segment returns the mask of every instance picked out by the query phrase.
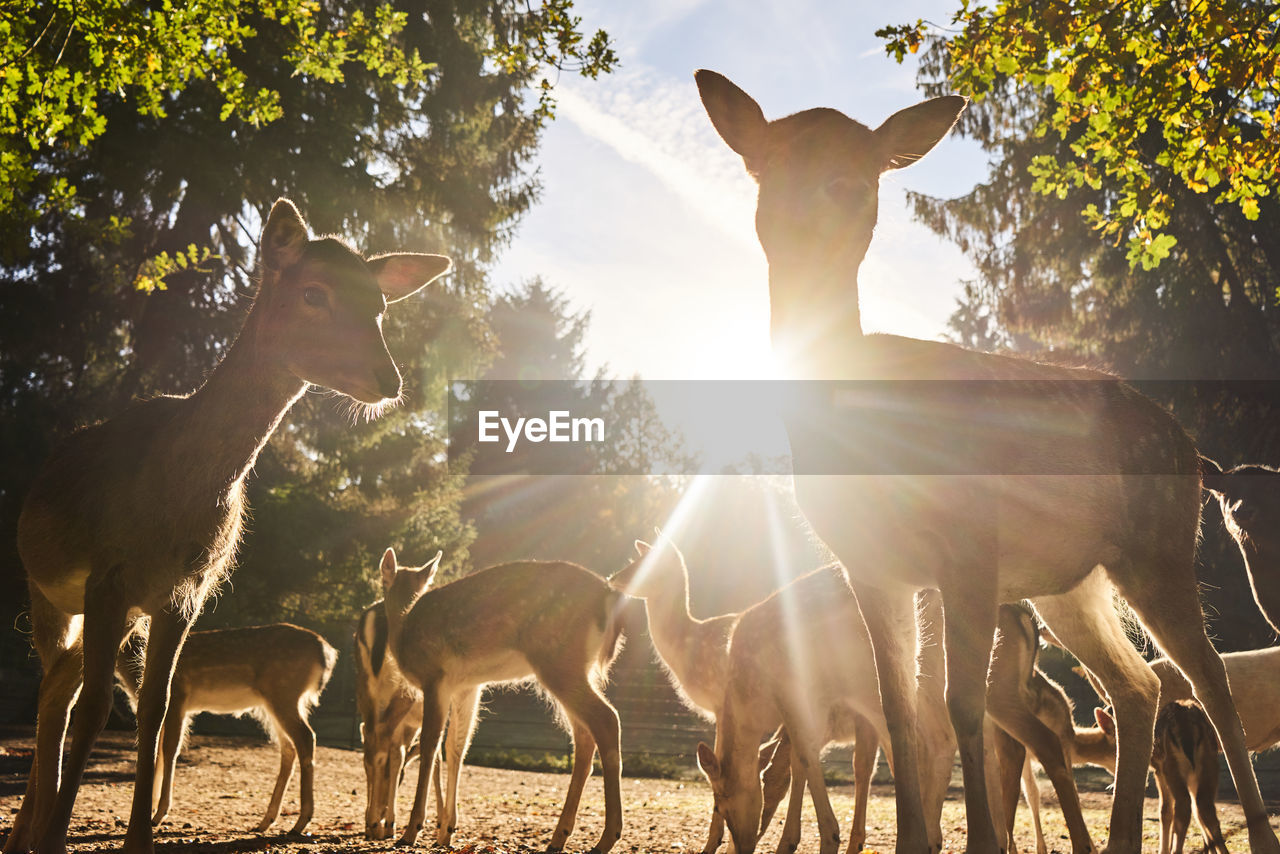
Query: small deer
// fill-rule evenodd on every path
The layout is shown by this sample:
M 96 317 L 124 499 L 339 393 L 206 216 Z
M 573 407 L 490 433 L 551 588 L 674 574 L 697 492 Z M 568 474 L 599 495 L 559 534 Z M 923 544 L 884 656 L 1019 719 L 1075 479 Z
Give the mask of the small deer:
M 1038 854 L 1045 854 L 1047 847 L 1040 821 L 1038 785 L 1029 765 L 1031 754 L 1045 769 L 1059 797 L 1075 854 L 1085 854 L 1096 851 L 1086 825 L 1072 771 L 1074 737 L 1073 706 L 1061 687 L 1047 678 L 1037 667 L 1041 630 L 1031 608 L 1021 605 L 1001 605 L 988 680 L 987 712 L 1010 740 L 1001 740 L 997 746 L 1001 757 L 1003 812 L 1006 817 L 1009 839 L 1013 838 L 1020 778 L 1033 818 Z
M 1255 600 L 1266 619 L 1275 631 L 1280 632 L 1280 470 L 1261 465 L 1243 465 L 1224 471 L 1215 461 L 1201 456 L 1204 488 L 1212 492 L 1218 500 L 1226 526 L 1240 549 L 1251 584 Z
M 1161 821 L 1160 854 L 1182 854 L 1193 809 L 1205 840 L 1205 851 L 1211 854 L 1226 854 L 1227 850 L 1216 810 L 1216 798 L 1219 780 L 1218 741 L 1210 723 L 1199 706 L 1190 700 L 1176 700 L 1163 706 L 1157 716 L 1151 767 L 1155 774 L 1160 804 Z M 1095 710 L 1096 728 L 1079 728 L 1076 733 L 1077 755 L 1080 761 L 1113 771 L 1115 764 L 1115 721 L 1105 708 L 1100 707 Z
M 1194 443 L 1167 410 L 1116 378 L 1096 372 L 971 351 L 945 343 L 863 332 L 858 300 L 858 271 L 873 239 L 881 174 L 917 162 L 947 134 L 966 105 L 963 97 L 940 97 L 900 110 L 874 130 L 832 109 L 811 109 L 769 122 L 757 102 L 722 75 L 703 70 L 695 78 L 712 124 L 759 185 L 755 228 L 769 265 L 770 330 L 775 353 L 793 380 L 836 381 L 846 393 L 818 396 L 831 406 L 796 403 L 783 412 L 796 471 L 796 500 L 816 534 L 848 568 L 872 642 L 894 755 L 898 854 L 919 854 L 930 847 L 917 762 L 915 683 L 901 625 L 911 618 L 915 590 L 938 589 L 945 606 L 946 696 L 963 766 L 968 847 L 985 851 L 999 848 L 985 774 L 984 699 L 998 604 L 1028 598 L 1074 654 L 1102 679 L 1116 702 L 1119 752 L 1107 850 L 1115 854 L 1140 850 L 1143 796 L 1158 697 L 1158 683 L 1130 643 L 1111 604 L 1114 590 L 1123 596 L 1156 642 L 1188 675 L 1221 740 L 1248 822 L 1251 846 L 1260 854 L 1280 854 L 1280 843 L 1270 826 L 1221 661 L 1205 633 L 1194 563 L 1201 509 L 1200 468 Z
M 364 610 L 358 621 L 353 640 L 355 656 L 357 703 L 362 722 L 360 726 L 367 791 L 365 822 L 366 837 L 371 840 L 387 839 L 394 834 L 396 819 L 396 794 L 408 762 L 418 751 L 417 739 L 423 713 L 421 696 L 406 680 L 388 650 L 387 618 L 384 603 L 380 600 Z
M 703 620 L 692 617 L 689 606 L 689 579 L 684 557 L 673 543 L 663 537 L 657 548 L 639 539 L 634 543 L 639 557 L 609 579 L 610 585 L 634 598 L 644 599 L 651 639 L 673 685 L 688 708 L 713 723 L 724 696 L 729 663 L 729 640 L 739 614 L 726 614 Z M 765 832 L 791 781 L 790 740 L 783 729 L 761 751 L 764 771 L 764 805 L 760 830 Z M 855 764 L 855 798 L 864 816 L 877 750 L 874 732 L 866 727 L 862 732 Z M 712 854 L 723 841 L 724 819 L 713 809 L 704 854 Z
M 161 396 L 135 404 L 115 418 L 73 433 L 44 464 L 27 495 L 18 524 L 18 549 L 28 576 L 34 644 L 42 663 L 35 756 L 22 806 L 3 851 L 27 851 L 37 844 L 43 854 L 62 854 L 75 800 L 90 752 L 110 712 L 116 656 L 131 619 L 142 613 L 150 617 L 149 637 L 137 708 L 138 742 L 134 795 L 124 845 L 127 851 L 150 852 L 153 846 L 151 811 L 159 732 L 166 715 L 175 660 L 205 599 L 232 570 L 245 512 L 245 483 L 261 450 L 294 402 L 314 383 L 345 394 L 374 412 L 400 398 L 401 378 L 382 336 L 381 323 L 387 304 L 407 297 L 450 269 L 449 259 L 437 255 L 393 254 L 366 259 L 336 238 L 313 239 L 293 204 L 282 198 L 271 209 L 260 240 L 261 284 L 239 337 L 200 389 L 186 396 Z M 63 777 L 62 744 L 78 692 L 72 742 Z
M 281 762 L 275 786 L 265 814 L 255 831 L 264 833 L 276 820 L 296 761 L 300 769 L 300 813 L 290 833 L 302 834 L 314 812 L 314 767 L 315 735 L 307 719 L 332 674 L 338 652 L 314 631 L 283 623 L 261 626 L 190 632 L 172 679 L 170 701 L 161 732 L 161 763 L 157 777 L 153 826 L 162 823 L 168 814 L 177 759 L 184 743 L 191 717 L 197 713 L 250 714 L 260 721 L 271 738 L 279 743 Z M 118 660 L 118 679 L 135 710 L 143 674 L 144 636 L 139 631 L 126 643 Z
M 380 563 L 387 616 L 389 647 L 406 679 L 424 695 L 418 785 L 408 824 L 397 845 L 413 846 L 425 823 L 425 801 L 435 766 L 424 759 L 438 752 L 447 713 L 451 728 L 443 762 L 449 777 L 443 805 L 438 803 L 436 843 L 448 846 L 456 828 L 458 775 L 474 729 L 481 693 L 487 684 L 535 680 L 555 703 L 572 734 L 574 755 L 569 792 L 548 850 L 561 851 L 575 825 L 577 807 L 598 746 L 604 775 L 605 827 L 593 850 L 606 854 L 620 838 L 622 829 L 620 731 L 617 713 L 601 693 L 607 671 L 618 650 L 628 599 L 588 570 L 570 563 L 530 561 L 496 565 L 429 591 L 441 555 L 420 569 L 400 567 L 390 547 Z
M 760 836 L 763 803 L 757 751 L 761 736 L 783 725 L 791 740 L 792 790 L 779 851 L 794 852 L 799 842 L 802 793 L 807 784 L 817 813 L 823 854 L 839 845 L 839 827 L 827 795 L 818 755 L 825 744 L 855 739 L 855 767 L 866 762 L 868 779 L 886 731 L 872 650 L 854 597 L 839 564 L 811 572 L 742 613 L 733 632 L 729 650 L 728 682 L 716 724 L 716 747 L 698 744 L 698 763 L 710 782 L 717 813 L 723 816 L 738 854 L 752 854 Z M 955 748 L 941 708 L 941 667 L 921 676 L 921 692 L 935 694 L 932 702 L 922 704 L 921 725 L 925 756 L 944 759 L 931 765 L 938 772 L 931 777 L 937 810 L 931 842 L 941 845 L 941 809 Z M 855 854 L 865 842 L 866 793 L 859 791 L 848 851 Z M 895 766 L 892 752 L 885 747 L 891 768 Z

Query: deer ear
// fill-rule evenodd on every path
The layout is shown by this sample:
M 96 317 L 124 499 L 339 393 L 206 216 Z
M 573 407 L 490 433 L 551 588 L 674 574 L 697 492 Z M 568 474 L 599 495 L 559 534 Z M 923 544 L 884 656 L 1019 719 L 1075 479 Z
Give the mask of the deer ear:
M 932 99 L 899 111 L 891 116 L 874 132 L 883 157 L 884 169 L 901 168 L 912 164 L 931 150 L 953 126 L 967 105 L 967 99 L 960 96 L 945 96 Z
M 430 254 L 410 253 L 397 253 L 373 257 L 367 260 L 388 303 L 394 303 L 415 293 L 451 269 L 451 260 L 446 256 Z
M 699 767 L 709 780 L 716 780 L 720 775 L 720 769 L 719 762 L 713 750 L 704 742 L 699 742 L 697 749 L 697 759 Z
M 744 91 L 721 74 L 707 70 L 699 70 L 694 75 L 701 99 L 715 129 L 730 148 L 743 157 L 749 170 L 754 171 L 763 154 L 766 128 L 768 124 L 759 105 Z
M 648 554 L 652 549 L 651 545 L 641 540 L 637 539 L 634 544 L 636 550 L 639 555 L 644 556 Z
M 437 554 L 423 567 L 423 571 L 427 572 L 427 576 L 425 584 L 423 585 L 424 589 L 432 584 L 439 570 L 443 554 L 443 550 L 438 550 Z
M 273 205 L 262 233 L 260 243 L 260 255 L 264 269 L 275 271 L 286 269 L 299 261 L 309 239 L 307 226 L 294 205 L 287 198 L 280 198 Z
M 388 547 L 385 551 L 380 564 L 380 572 L 384 594 L 389 590 L 395 577 L 397 570 L 397 564 L 396 555 L 393 548 Z
M 1227 494 L 1229 487 L 1229 476 L 1216 461 L 1202 455 L 1199 456 L 1203 488 L 1220 495 Z
M 1115 736 L 1115 724 L 1114 720 L 1104 707 L 1097 707 L 1095 710 L 1095 719 L 1098 725 L 1108 736 Z

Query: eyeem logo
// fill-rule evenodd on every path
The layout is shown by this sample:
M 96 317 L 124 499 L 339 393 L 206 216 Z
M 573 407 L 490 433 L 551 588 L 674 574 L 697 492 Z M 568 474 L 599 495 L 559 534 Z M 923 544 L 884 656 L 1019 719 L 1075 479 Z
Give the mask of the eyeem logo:
M 529 442 L 538 443 L 546 441 L 557 443 L 595 443 L 604 441 L 604 419 L 597 418 L 572 417 L 568 410 L 553 410 L 548 413 L 548 419 L 519 417 L 513 423 L 496 410 L 481 410 L 478 414 L 478 441 L 482 443 L 496 443 L 502 441 L 499 429 L 506 435 L 506 453 L 512 453 L 522 437 Z

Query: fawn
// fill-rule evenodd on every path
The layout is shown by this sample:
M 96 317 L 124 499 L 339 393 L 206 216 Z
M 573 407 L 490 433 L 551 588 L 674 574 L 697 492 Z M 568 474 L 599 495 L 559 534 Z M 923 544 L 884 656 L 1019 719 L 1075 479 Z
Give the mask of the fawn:
M 1214 461 L 1202 456 L 1201 463 L 1204 473 L 1204 487 L 1213 493 L 1218 500 L 1226 526 L 1240 549 L 1256 602 L 1272 628 L 1280 633 L 1280 504 L 1280 471 L 1263 465 L 1242 465 L 1225 471 Z
M 382 840 L 394 835 L 396 821 L 396 794 L 408 763 L 418 752 L 417 738 L 422 719 L 422 697 L 406 680 L 388 650 L 387 618 L 384 603 L 380 599 L 361 614 L 354 634 L 357 704 L 361 719 L 360 727 L 367 792 L 365 834 L 369 840 Z
M 380 565 L 388 623 L 388 645 L 406 679 L 424 695 L 418 784 L 408 825 L 397 844 L 413 846 L 425 822 L 425 800 L 435 765 L 425 759 L 438 752 L 447 712 L 451 726 L 444 761 L 449 777 L 443 803 L 438 803 L 436 843 L 448 846 L 457 825 L 457 780 L 475 725 L 481 693 L 487 684 L 535 680 L 554 702 L 571 731 L 574 757 L 569 792 L 548 850 L 562 850 L 575 825 L 578 804 L 598 746 L 604 773 L 605 825 L 595 851 L 606 854 L 620 838 L 622 829 L 620 731 L 617 713 L 601 692 L 605 676 L 620 646 L 623 616 L 630 600 L 588 570 L 568 562 L 532 561 L 509 563 L 486 568 L 435 589 L 429 589 L 441 556 L 419 569 L 401 567 L 389 547 Z
M 311 239 L 306 225 L 292 204 L 281 198 L 270 210 L 260 241 L 261 282 L 254 303 L 233 346 L 199 389 L 186 396 L 161 396 L 135 404 L 116 417 L 72 434 L 49 458 L 31 486 L 18 523 L 18 549 L 29 580 L 34 643 L 45 671 L 40 689 L 36 752 L 23 804 L 4 847 L 5 852 L 25 851 L 37 845 L 44 854 L 63 852 L 74 803 L 89 755 L 110 711 L 115 658 L 131 618 L 142 613 L 150 617 L 149 639 L 138 701 L 138 749 L 133 800 L 124 849 L 145 852 L 152 850 L 151 806 L 159 732 L 166 713 L 174 665 L 190 627 L 208 595 L 231 571 L 245 513 L 245 482 L 262 448 L 294 402 L 314 383 L 345 394 L 374 411 L 400 397 L 401 378 L 381 333 L 381 319 L 388 303 L 405 298 L 448 270 L 449 259 L 435 255 L 395 254 L 366 259 L 336 238 Z M 62 746 L 76 692 L 80 692 L 68 761 L 62 777 Z
M 276 821 L 296 760 L 300 770 L 300 815 L 289 833 L 302 834 L 314 812 L 314 767 L 315 735 L 307 719 L 332 674 L 338 652 L 314 631 L 283 623 L 262 626 L 190 632 L 174 672 L 169 705 L 161 730 L 161 763 L 158 770 L 153 825 L 161 824 L 169 812 L 177 758 L 182 749 L 192 715 L 202 711 L 223 714 L 251 714 L 261 722 L 271 739 L 279 743 L 281 762 L 274 790 L 257 832 L 264 832 Z M 142 671 L 145 637 L 137 631 L 122 648 L 117 667 L 119 680 L 135 710 Z
M 1221 661 L 1205 633 L 1193 560 L 1200 519 L 1200 467 L 1191 438 L 1161 406 L 1110 375 L 970 351 L 950 344 L 863 333 L 856 278 L 875 229 L 880 175 L 920 159 L 949 131 L 966 104 L 959 96 L 936 98 L 897 112 L 874 131 L 833 109 L 812 109 L 770 122 L 751 97 L 720 74 L 699 70 L 696 82 L 713 126 L 760 185 L 755 228 L 769 263 L 771 336 L 777 356 L 795 380 L 842 381 L 849 392 L 782 413 L 791 443 L 797 501 L 818 536 L 848 567 L 874 647 L 890 739 L 899 761 L 895 776 L 899 854 L 918 854 L 929 847 L 916 764 L 915 685 L 904 639 L 916 589 L 939 589 L 945 606 L 946 696 L 964 769 L 968 849 L 986 851 L 999 848 L 984 776 L 984 691 L 999 603 L 1027 598 L 1077 657 L 1101 678 L 1116 703 L 1119 754 L 1107 851 L 1126 854 L 1140 848 L 1144 782 L 1150 755 L 1159 684 L 1127 639 L 1112 606 L 1112 588 L 1122 594 L 1153 638 L 1187 673 L 1220 738 L 1248 820 L 1253 851 L 1280 854 L 1280 843 L 1270 827 Z
M 1161 823 L 1160 854 L 1182 854 L 1193 808 L 1205 839 L 1205 851 L 1211 854 L 1226 854 L 1226 848 L 1216 809 L 1216 798 L 1219 780 L 1218 743 L 1216 736 L 1202 709 L 1195 703 L 1184 699 L 1171 702 L 1163 706 L 1157 716 L 1151 767 L 1155 774 L 1160 803 Z M 1096 728 L 1078 728 L 1076 735 L 1077 752 L 1080 761 L 1113 770 L 1115 763 L 1115 722 L 1106 708 L 1096 708 L 1095 712 Z
M 739 614 L 726 614 L 703 620 L 692 617 L 689 607 L 689 577 L 684 558 L 674 543 L 663 538 L 656 548 L 643 541 L 635 541 L 638 558 L 609 578 L 610 585 L 630 596 L 644 600 L 650 635 L 655 649 L 680 697 L 691 710 L 714 723 L 724 694 L 729 661 L 729 639 Z M 761 827 L 763 833 L 787 790 L 791 779 L 790 740 L 783 728 L 762 751 L 761 760 L 764 771 L 764 804 Z M 876 757 L 877 741 L 865 721 L 859 722 L 861 736 L 855 762 L 855 789 L 863 816 Z M 714 809 L 703 854 L 712 854 L 723 840 L 724 820 Z

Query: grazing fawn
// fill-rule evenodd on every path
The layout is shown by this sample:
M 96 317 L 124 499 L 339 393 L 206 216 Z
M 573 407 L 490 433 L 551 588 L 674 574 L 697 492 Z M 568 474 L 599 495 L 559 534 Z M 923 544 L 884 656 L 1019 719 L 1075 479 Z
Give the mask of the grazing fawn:
M 290 833 L 302 834 L 314 812 L 314 766 L 315 736 L 308 719 L 333 671 L 338 652 L 314 631 L 284 623 L 261 626 L 190 632 L 173 675 L 169 705 L 161 730 L 161 763 L 158 770 L 153 825 L 162 823 L 169 811 L 177 759 L 184 743 L 191 717 L 197 713 L 252 714 L 279 745 L 281 762 L 273 793 L 257 832 L 264 832 L 276 821 L 296 760 L 300 770 L 300 813 Z M 121 684 L 136 711 L 146 640 L 137 632 L 122 648 L 117 669 Z
M 823 854 L 839 846 L 839 826 L 827 796 L 818 754 L 825 744 L 855 738 L 855 767 L 865 765 L 860 775 L 869 780 L 885 729 L 872 650 L 854 597 L 838 564 L 811 572 L 741 614 L 731 637 L 727 685 L 717 719 L 715 748 L 699 743 L 698 760 L 711 785 L 717 812 L 723 816 L 738 854 L 752 854 L 760 835 L 763 800 L 756 756 L 761 737 L 783 725 L 791 740 L 793 789 L 778 851 L 793 852 L 799 843 L 802 793 L 807 784 L 817 813 Z M 922 705 L 921 725 L 924 756 L 941 758 L 931 779 L 937 809 L 931 842 L 941 845 L 941 807 L 954 755 L 954 744 L 942 713 L 940 672 L 921 673 L 921 692 L 937 695 Z M 866 792 L 858 789 L 848 851 L 858 852 L 865 841 Z M 896 770 L 892 750 L 885 749 L 891 766 Z
M 4 848 L 9 853 L 37 847 L 45 854 L 63 853 L 76 795 L 92 748 L 109 714 L 115 659 L 131 618 L 141 613 L 151 617 L 143 680 L 138 695 L 138 747 L 134 793 L 124 848 L 145 853 L 152 849 L 151 803 L 159 732 L 166 714 L 175 660 L 206 597 L 231 571 L 245 513 L 245 482 L 262 448 L 294 402 L 314 383 L 343 393 L 374 410 L 399 398 L 402 381 L 382 336 L 381 319 L 388 303 L 407 297 L 449 269 L 449 259 L 434 255 L 396 254 L 366 259 L 336 238 L 313 239 L 293 204 L 282 199 L 270 209 L 260 243 L 261 284 L 239 337 L 200 389 L 184 397 L 163 396 L 137 403 L 117 417 L 72 434 L 41 468 L 25 501 L 18 525 L 18 549 L 29 580 L 34 643 L 45 671 L 40 689 L 35 757 L 22 806 Z M 62 744 L 78 692 L 73 738 L 63 776 Z
M 725 614 L 700 621 L 692 616 L 689 606 L 689 579 L 684 557 L 674 544 L 664 538 L 656 547 L 638 539 L 635 544 L 639 557 L 609 579 L 610 585 L 632 597 L 644 600 L 652 643 L 675 688 L 688 708 L 713 723 L 724 695 L 729 662 L 729 640 L 739 614 Z M 766 830 L 779 803 L 786 794 L 791 779 L 790 740 L 783 729 L 766 747 L 761 762 L 765 766 L 761 834 Z M 855 764 L 855 787 L 858 802 L 865 806 L 875 759 L 873 731 L 866 730 L 860 755 L 864 761 Z M 713 809 L 704 854 L 712 854 L 723 841 L 724 819 Z M 865 760 L 869 749 L 870 761 Z
M 388 650 L 387 618 L 384 603 L 380 600 L 364 610 L 358 621 L 354 637 L 357 701 L 361 722 L 360 727 L 367 792 L 365 834 L 369 840 L 382 840 L 394 835 L 396 820 L 396 794 L 408 762 L 418 751 L 417 739 L 422 719 L 422 697 L 406 680 Z
M 812 109 L 770 122 L 752 98 L 720 74 L 699 70 L 696 83 L 714 127 L 760 185 L 755 227 L 769 263 L 771 335 L 777 356 L 795 380 L 869 381 L 821 406 L 784 412 L 795 468 L 797 501 L 820 539 L 846 564 L 872 639 L 897 771 L 898 854 L 918 854 L 929 847 L 916 764 L 915 687 L 903 626 L 914 618 L 912 593 L 919 588 L 939 589 L 945 606 L 946 694 L 964 772 L 968 848 L 987 852 L 999 848 L 984 779 L 984 698 L 998 603 L 1027 598 L 1073 653 L 1103 681 L 1116 703 L 1119 752 L 1107 851 L 1128 854 L 1141 847 L 1142 806 L 1159 683 L 1128 640 L 1111 604 L 1114 585 L 1162 649 L 1188 674 L 1223 744 L 1248 822 L 1254 852 L 1280 854 L 1280 845 L 1269 824 L 1221 661 L 1205 633 L 1193 561 L 1200 517 L 1200 468 L 1194 444 L 1167 411 L 1123 382 L 1102 373 L 974 352 L 949 344 L 862 332 L 857 276 L 875 229 L 880 175 L 918 160 L 949 131 L 966 104 L 961 97 L 936 98 L 898 112 L 874 131 L 833 109 Z
M 1033 818 L 1038 854 L 1045 854 L 1047 847 L 1040 821 L 1038 784 L 1030 768 L 1028 750 L 1045 769 L 1056 791 L 1072 843 L 1073 854 L 1088 854 L 1095 851 L 1083 814 L 1073 774 L 1073 706 L 1061 687 L 1046 677 L 1037 667 L 1040 633 L 1036 617 L 1026 605 L 1001 605 L 987 688 L 987 712 L 997 724 L 1003 737 L 996 747 L 1001 758 L 1003 810 L 1012 842 L 1020 777 Z
M 1236 541 L 1242 555 L 1256 602 L 1272 628 L 1280 633 L 1280 471 L 1263 465 L 1242 465 L 1225 471 L 1213 460 L 1201 456 L 1205 487 L 1217 497 L 1227 529 Z
M 569 792 L 548 850 L 561 851 L 574 827 L 579 800 L 598 746 L 604 773 L 605 827 L 593 851 L 606 854 L 620 838 L 622 829 L 620 731 L 617 713 L 601 692 L 606 673 L 618 650 L 628 599 L 591 572 L 570 562 L 517 562 L 490 567 L 428 591 L 441 555 L 420 569 L 399 567 L 393 549 L 387 549 L 380 566 L 388 621 L 388 644 L 405 678 L 423 694 L 419 779 L 410 819 L 398 845 L 414 845 L 425 821 L 425 800 L 435 765 L 425 759 L 438 751 L 447 714 L 451 728 L 443 762 L 449 777 L 444 802 L 437 811 L 437 844 L 448 845 L 456 828 L 458 775 L 474 729 L 481 694 L 486 684 L 535 680 L 556 703 L 572 734 L 574 757 Z
M 1176 700 L 1163 706 L 1157 716 L 1151 767 L 1155 774 L 1159 796 L 1161 820 L 1160 854 L 1182 854 L 1193 809 L 1201 827 L 1207 854 L 1226 854 L 1226 848 L 1216 809 L 1216 798 L 1219 780 L 1218 743 L 1216 736 L 1202 709 L 1191 700 Z M 1096 727 L 1078 729 L 1076 735 L 1077 753 L 1080 761 L 1114 771 L 1115 761 L 1115 723 L 1109 712 L 1098 707 L 1095 711 Z

